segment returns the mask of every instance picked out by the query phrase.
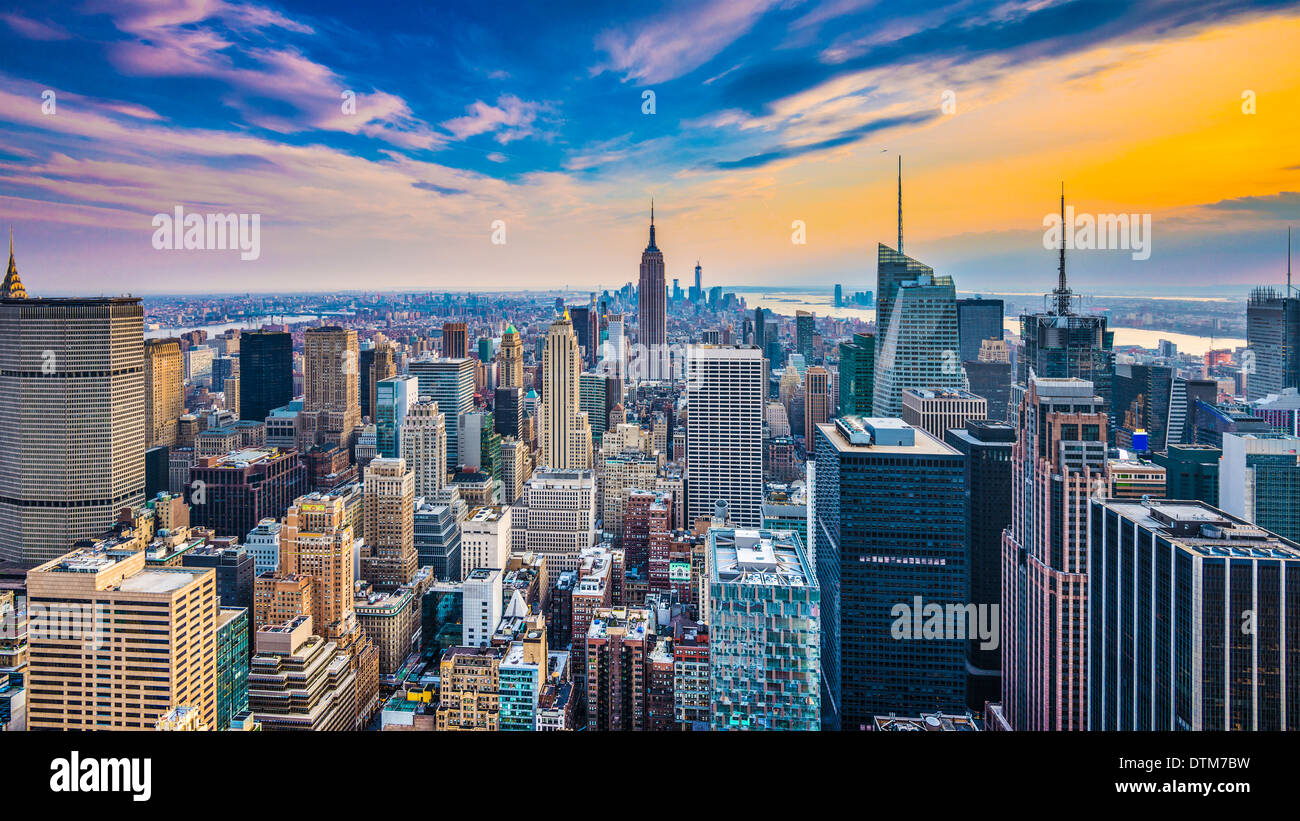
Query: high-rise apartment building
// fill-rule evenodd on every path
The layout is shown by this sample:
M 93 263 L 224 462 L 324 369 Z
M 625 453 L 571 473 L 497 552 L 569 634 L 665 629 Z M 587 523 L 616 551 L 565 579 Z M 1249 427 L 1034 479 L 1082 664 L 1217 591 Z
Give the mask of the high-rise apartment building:
M 1300 710 L 1295 709 L 1300 672 L 1291 662 L 1297 629 L 1292 614 L 1300 611 L 1300 545 L 1198 501 L 1124 501 L 1093 498 L 1089 506 L 1088 695 L 1087 729 L 1095 730 L 1300 730 Z
M 145 342 L 144 363 L 146 448 L 162 445 L 172 447 L 176 445 L 178 420 L 185 411 L 184 392 L 184 368 L 179 339 L 152 339 Z
M 715 527 L 708 530 L 708 603 L 711 727 L 716 730 L 820 730 L 821 646 L 820 590 L 797 534 L 790 531 L 748 530 Z
M 505 388 L 523 388 L 523 352 L 521 336 L 512 323 L 507 328 L 502 337 L 500 346 L 497 352 L 498 368 L 498 387 Z
M 649 241 L 641 257 L 638 285 L 638 342 L 649 350 L 651 346 L 662 346 L 666 344 L 666 309 L 665 268 L 663 255 L 656 242 L 653 207 L 652 202 L 649 232 Z
M 1018 413 L 1018 437 L 1012 453 L 1012 520 L 1003 537 L 1002 580 L 1002 697 L 1005 716 L 1015 730 L 1083 730 L 1087 720 L 1087 633 L 1088 567 L 1087 524 L 1089 496 L 1106 488 L 1107 415 L 1105 401 L 1096 394 L 1093 383 L 1079 378 L 1045 378 L 1032 373 Z
M 0 559 L 34 565 L 63 556 L 76 539 L 98 536 L 112 524 L 121 508 L 140 506 L 145 500 L 145 401 L 142 305 L 138 298 L 60 299 L 15 298 L 12 293 L 0 301 L 0 417 L 6 421 L 0 427 Z
M 640 609 L 611 608 L 596 610 L 586 634 L 585 673 L 587 729 L 593 731 L 640 731 L 645 729 L 648 718 L 648 658 L 655 645 L 654 620 L 649 610 Z
M 158 719 L 174 705 L 186 705 L 198 711 L 205 725 L 217 724 L 217 680 L 216 651 L 219 607 L 214 573 L 208 569 L 146 566 L 146 552 L 118 552 L 99 547 L 80 548 L 34 568 L 27 576 L 29 626 L 28 687 L 28 728 L 34 730 L 152 730 Z
M 190 480 L 186 489 L 191 505 L 191 518 L 195 525 L 211 528 L 220 536 L 243 537 L 263 519 L 280 517 L 293 501 L 306 487 L 306 470 L 297 451 L 281 451 L 276 448 L 237 450 L 221 456 L 202 457 L 190 469 Z
M 356 428 L 361 420 L 359 386 L 359 352 L 356 331 L 334 326 L 307 329 L 304 335 L 304 414 L 314 418 L 315 443 L 349 449 L 353 443 Z
M 434 401 L 444 417 L 443 423 L 446 440 L 446 468 L 448 472 L 455 471 L 460 464 L 458 437 L 459 417 L 473 409 L 474 381 L 474 360 L 466 358 L 452 359 L 434 359 L 426 358 L 412 361 L 408 368 L 410 375 L 417 377 L 421 399 L 428 397 Z
M 718 501 L 726 501 L 733 521 L 738 527 L 757 527 L 761 522 L 763 413 L 767 382 L 762 353 L 757 348 L 734 346 L 696 346 L 687 351 L 686 358 L 688 422 L 686 436 L 687 492 L 686 512 L 688 525 L 699 519 L 711 516 Z
M 371 461 L 366 470 L 364 496 L 366 541 L 360 564 L 363 577 L 379 590 L 388 591 L 410 584 L 415 576 L 418 565 L 418 556 L 414 541 L 415 478 L 402 459 L 380 457 Z
M 966 697 L 966 634 L 922 637 L 910 628 L 925 608 L 964 603 L 968 594 L 967 507 L 964 491 L 964 461 L 960 452 L 923 431 L 892 418 L 843 417 L 817 427 L 808 553 L 815 568 L 821 600 L 822 669 L 826 689 L 822 701 L 822 727 L 857 730 L 870 728 L 877 714 L 961 709 Z

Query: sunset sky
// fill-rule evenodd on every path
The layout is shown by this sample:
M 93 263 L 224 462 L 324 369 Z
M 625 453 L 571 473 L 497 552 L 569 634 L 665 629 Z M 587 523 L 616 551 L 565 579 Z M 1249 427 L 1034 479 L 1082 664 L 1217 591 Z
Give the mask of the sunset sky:
M 1136 262 L 1124 250 L 1071 253 L 1072 284 L 1079 291 L 1196 293 L 1285 281 L 1286 226 L 1300 221 L 1300 5 L 1267 3 L 1046 0 L 955 3 L 769 0 L 608 3 L 389 3 L 88 0 L 20 4 L 0 17 L 0 220 L 14 229 L 19 270 L 32 295 L 357 289 L 616 288 L 635 279 L 652 196 L 669 276 L 686 284 L 699 257 L 707 284 L 875 288 L 875 243 L 895 244 L 895 163 L 904 157 L 905 251 L 955 278 L 960 290 L 1039 292 L 1053 285 L 1056 257 L 1042 246 L 1044 216 L 1056 209 L 1060 184 L 1077 212 L 1152 214 L 1152 257 Z M 178 205 L 189 211 L 261 214 L 261 258 L 243 262 L 236 251 L 155 251 L 151 218 Z M 790 242 L 795 219 L 806 224 L 807 245 Z M 491 243 L 495 220 L 506 222 L 506 244 Z M 343 92 L 356 94 L 356 114 L 343 113 Z M 945 91 L 955 94 L 956 114 L 941 109 Z M 55 113 L 42 112 L 46 89 L 54 91 Z M 642 113 L 646 90 L 654 91 L 655 113 Z M 1243 113 L 1244 92 L 1253 92 L 1255 114 Z

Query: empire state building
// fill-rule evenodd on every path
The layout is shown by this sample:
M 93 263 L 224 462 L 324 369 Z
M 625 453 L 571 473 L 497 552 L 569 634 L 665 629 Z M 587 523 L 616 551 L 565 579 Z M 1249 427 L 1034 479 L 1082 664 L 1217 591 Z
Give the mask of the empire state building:
M 665 269 L 663 255 L 656 245 L 653 206 L 652 202 L 648 244 L 643 252 L 640 265 L 639 292 L 638 341 L 645 346 L 666 344 L 666 308 Z

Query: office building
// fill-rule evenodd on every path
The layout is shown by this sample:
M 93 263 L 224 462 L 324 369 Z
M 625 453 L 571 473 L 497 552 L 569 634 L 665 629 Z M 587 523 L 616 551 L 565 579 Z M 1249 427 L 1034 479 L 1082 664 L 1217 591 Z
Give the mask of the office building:
M 272 414 L 272 410 L 288 405 L 293 399 L 293 376 L 292 335 L 285 332 L 261 331 L 243 331 L 240 336 L 239 355 L 240 402 L 241 418 L 262 421 Z
M 484 567 L 471 570 L 465 574 L 462 584 L 463 598 L 463 613 L 462 617 L 464 645 L 470 647 L 488 646 L 504 611 L 502 569 Z
M 174 705 L 186 705 L 198 711 L 204 723 L 213 727 L 217 716 L 216 652 L 219 608 L 214 573 L 203 569 L 147 567 L 144 551 L 124 552 L 91 547 L 77 549 L 28 572 L 29 653 L 26 679 L 29 730 L 149 730 Z M 131 618 L 113 617 L 128 612 Z
M 987 419 L 987 401 L 982 397 L 961 389 L 949 388 L 907 388 L 902 395 L 902 420 L 914 427 L 923 429 L 941 441 L 946 437 L 948 430 L 965 428 L 967 421 Z
M 473 410 L 474 380 L 474 360 L 466 358 L 458 359 L 425 359 L 413 360 L 409 366 L 409 374 L 418 378 L 420 400 L 427 396 L 434 401 L 443 415 L 446 441 L 446 470 L 451 473 L 459 466 L 458 433 L 460 415 Z
M 855 333 L 851 342 L 842 342 L 839 346 L 839 415 L 870 415 L 874 396 L 875 337 L 870 334 Z
M 414 506 L 413 525 L 414 539 L 419 567 L 430 567 L 435 579 L 457 581 L 461 579 L 460 538 L 459 524 L 465 504 L 459 498 L 459 493 L 454 487 L 429 497 L 418 497 Z
M 687 489 L 686 513 L 688 523 L 711 516 L 716 502 L 725 501 L 737 527 L 757 527 L 761 520 L 763 415 L 766 384 L 762 354 L 756 347 L 691 347 L 686 356 L 688 422 L 686 437 Z
M 806 371 L 804 382 L 804 432 L 805 442 L 810 442 L 816 425 L 828 422 L 834 414 L 834 401 L 831 395 L 831 380 L 829 372 L 821 366 L 813 366 Z
M 280 555 L 280 522 L 272 518 L 267 518 L 261 520 L 247 535 L 244 540 L 247 550 L 253 558 L 255 575 L 267 572 L 275 572 L 279 569 Z
M 971 420 L 960 428 L 947 430 L 944 441 L 964 456 L 964 484 L 968 507 L 967 538 L 970 573 L 969 591 L 965 601 L 987 607 L 1001 605 L 1002 563 L 1002 532 L 1010 524 L 1012 513 L 1012 458 L 1017 429 L 1008 424 L 989 420 Z M 967 707 L 982 710 L 985 703 L 999 701 L 1001 689 L 1001 647 L 980 647 L 984 642 L 973 636 L 967 642 Z
M 445 487 L 448 469 L 446 416 L 439 410 L 438 402 L 427 396 L 421 396 L 418 401 L 408 408 L 401 427 L 401 457 L 414 474 L 416 495 L 427 497 L 435 495 Z
M 596 489 L 592 471 L 564 471 L 537 469 L 525 484 L 519 500 L 512 509 L 511 524 L 511 552 L 530 552 L 544 555 L 552 578 L 558 578 L 563 571 L 577 570 L 580 552 L 596 542 Z
M 914 280 L 899 283 L 892 300 L 891 314 L 886 331 L 878 333 L 878 349 L 874 389 L 873 412 L 876 417 L 899 417 L 902 413 L 902 394 L 908 388 L 936 389 L 941 388 L 966 389 L 968 384 L 958 353 L 959 346 L 955 288 L 951 277 L 922 274 Z
M 4 436 L 0 436 L 0 559 L 32 566 L 63 556 L 75 540 L 100 535 L 115 519 L 119 510 L 144 503 L 145 402 L 142 305 L 137 298 L 71 299 L 17 298 L 11 295 L 0 300 L 0 418 L 6 419 Z
M 495 731 L 500 729 L 500 665 L 506 649 L 499 646 L 488 647 L 465 646 L 449 648 L 441 657 L 439 701 L 436 712 L 436 729 L 440 731 Z
M 588 466 L 579 464 L 579 449 L 575 440 L 576 416 L 580 407 L 580 360 L 577 342 L 567 311 L 564 316 L 552 323 L 546 337 L 542 368 L 542 401 L 539 420 L 540 464 L 553 469 L 562 470 Z
M 254 580 L 256 574 L 254 557 L 246 546 L 237 544 L 216 545 L 209 544 L 198 546 L 186 551 L 180 558 L 180 566 L 188 568 L 211 569 L 215 570 L 215 585 L 220 607 L 247 610 L 250 618 L 252 613 Z
M 418 380 L 414 377 L 407 377 L 393 377 L 381 380 L 376 383 L 374 414 L 377 438 L 376 442 L 378 455 L 390 458 L 401 457 L 401 432 L 407 415 L 411 407 L 418 401 Z
M 145 413 L 146 448 L 161 445 L 171 447 L 177 444 L 177 429 L 180 416 L 185 413 L 184 390 L 184 370 L 179 339 L 153 339 L 145 341 L 144 359 Z
M 311 616 L 300 616 L 288 622 L 259 628 L 255 638 L 255 654 L 250 663 L 248 705 L 254 719 L 261 724 L 263 731 L 342 731 L 354 729 L 358 706 L 358 677 L 347 654 L 333 641 L 313 632 L 313 622 Z
M 466 322 L 448 322 L 443 325 L 441 335 L 443 357 L 451 359 L 463 359 L 468 357 L 468 336 Z
M 315 444 L 350 449 L 354 441 L 356 429 L 361 421 L 358 366 L 359 352 L 356 331 L 334 326 L 307 329 L 304 334 L 304 414 L 313 426 Z
M 264 518 L 279 518 L 289 506 L 306 488 L 306 470 L 297 451 L 281 451 L 275 447 L 234 451 L 226 455 L 200 458 L 190 469 L 189 495 L 192 507 L 191 516 L 194 524 L 212 529 L 220 536 L 243 537 Z
M 415 493 L 414 474 L 408 470 L 404 460 L 380 457 L 372 460 L 366 470 L 364 497 L 365 519 L 365 545 L 360 561 L 362 576 L 380 591 L 389 591 L 410 584 L 415 577 L 418 561 L 413 529 Z
M 1280 394 L 1284 389 L 1300 387 L 1300 298 L 1290 293 L 1289 281 L 1286 291 L 1270 287 L 1255 288 L 1251 293 L 1247 305 L 1247 344 L 1250 360 L 1246 362 L 1246 398 L 1253 402 L 1272 394 Z
M 1003 340 L 1003 325 L 1004 301 L 999 299 L 986 299 L 978 297 L 958 300 L 957 305 L 960 361 L 964 362 L 978 360 L 982 343 L 987 339 Z
M 1087 720 L 1087 674 L 1086 663 L 1088 582 L 1087 499 L 1106 484 L 1107 416 L 1105 403 L 1089 381 L 1076 378 L 1045 378 L 1032 373 L 1018 413 L 1019 431 L 1012 455 L 1012 521 L 1003 538 L 1002 619 L 1002 700 L 1005 716 L 1015 730 L 1083 730 Z
M 648 350 L 653 350 L 652 346 L 663 346 L 667 343 L 666 330 L 666 301 L 664 257 L 656 243 L 653 207 L 652 202 L 649 232 L 649 241 L 641 256 L 638 286 L 638 343 Z
M 808 554 L 817 574 L 822 616 L 822 667 L 826 690 L 822 696 L 822 726 L 828 729 L 869 729 L 875 715 L 894 711 L 953 710 L 964 705 L 966 692 L 965 632 L 937 637 L 915 635 L 909 627 L 920 611 L 902 617 L 898 612 L 965 602 L 968 594 L 967 504 L 964 492 L 964 458 L 958 450 L 898 419 L 843 417 L 817 427 Z
M 1182 501 L 1136 502 L 1093 498 L 1089 506 L 1089 587 L 1088 614 L 1089 692 L 1088 729 L 1119 731 L 1148 730 L 1300 730 L 1300 712 L 1294 709 L 1300 672 L 1287 658 L 1293 653 L 1296 629 L 1291 613 L 1300 612 L 1300 545 L 1201 502 Z
M 474 508 L 461 523 L 461 566 L 462 578 L 467 578 L 472 570 L 482 568 L 504 569 L 510 553 L 511 541 L 511 508 L 507 506 L 489 506 Z
M 708 603 L 711 727 L 716 730 L 820 730 L 820 654 L 821 624 L 820 591 L 798 536 L 790 531 L 747 530 L 713 527 L 707 533 L 709 557 Z
M 248 682 L 251 647 L 249 641 L 251 610 L 244 608 L 233 608 L 222 606 L 218 610 L 215 659 L 217 681 L 216 686 L 216 731 L 224 731 L 230 728 L 233 718 L 248 709 Z
M 1223 511 L 1290 540 L 1300 541 L 1300 437 L 1284 434 L 1229 434 L 1224 435 L 1219 471 L 1219 506 Z
M 512 323 L 507 328 L 502 336 L 501 344 L 497 352 L 498 370 L 498 388 L 523 388 L 523 353 L 521 336 Z
M 1166 497 L 1170 499 L 1200 501 L 1212 507 L 1219 507 L 1219 476 L 1221 448 L 1205 445 L 1170 445 L 1168 452 L 1154 454 L 1153 460 L 1165 468 Z

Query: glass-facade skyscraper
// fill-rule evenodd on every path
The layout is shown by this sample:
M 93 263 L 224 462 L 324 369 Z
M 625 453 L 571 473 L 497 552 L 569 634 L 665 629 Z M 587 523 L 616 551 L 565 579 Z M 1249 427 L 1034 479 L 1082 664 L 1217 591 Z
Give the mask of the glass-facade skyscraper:
M 822 610 L 823 728 L 853 730 L 871 728 L 877 715 L 963 710 L 966 696 L 966 643 L 963 638 L 898 639 L 892 634 L 899 606 L 963 603 L 968 597 L 967 516 L 964 458 L 959 451 L 898 419 L 842 417 L 816 427 L 810 543 L 815 561 Z
M 287 405 L 293 398 L 292 337 L 290 333 L 267 331 L 243 331 L 240 336 L 239 358 L 240 400 L 240 418 L 255 421 L 264 421 L 274 409 Z

